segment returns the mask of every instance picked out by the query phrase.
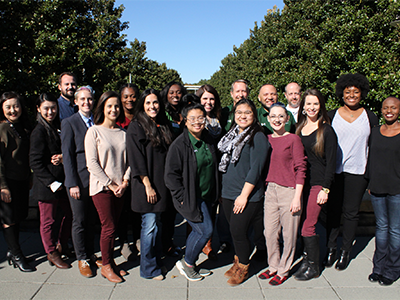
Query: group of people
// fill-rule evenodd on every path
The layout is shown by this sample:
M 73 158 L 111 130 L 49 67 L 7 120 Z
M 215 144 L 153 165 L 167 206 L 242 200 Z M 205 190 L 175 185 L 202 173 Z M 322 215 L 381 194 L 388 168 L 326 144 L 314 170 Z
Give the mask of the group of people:
M 93 113 L 94 93 L 90 86 L 77 87 L 76 76 L 68 72 L 60 75 L 59 84 L 61 95 L 58 99 L 48 93 L 41 94 L 36 102 L 37 124 L 32 131 L 21 96 L 13 92 L 6 92 L 1 96 L 0 127 L 0 214 L 5 239 L 8 246 L 7 261 L 27 273 L 35 270 L 19 247 L 19 223 L 27 216 L 31 169 L 33 173 L 32 196 L 39 202 L 41 238 L 49 263 L 64 270 L 72 266 L 62 258 L 73 256 L 68 244 L 71 237 L 81 275 L 92 278 L 94 266 L 101 268 L 101 275 L 118 284 L 127 273 L 116 265 L 113 258 L 114 242 L 118 233 L 122 253 L 128 260 L 131 250 L 127 238 L 127 221 L 134 221 L 133 232 L 140 241 L 140 277 L 163 281 L 166 272 L 161 255 L 179 256 L 181 249 L 173 243 L 176 212 L 181 214 L 188 224 L 185 255 L 175 263 L 180 273 L 191 281 L 199 281 L 213 272 L 195 265 L 202 251 L 211 259 L 216 259 L 211 240 L 215 225 L 224 250 L 232 242 L 235 252 L 233 265 L 225 274 L 228 285 L 235 286 L 248 279 L 250 261 L 256 256 L 267 256 L 269 267 L 259 275 L 259 279 L 269 279 L 270 285 L 279 285 L 287 280 L 294 260 L 297 240 L 301 234 L 303 257 L 300 266 L 293 275 L 296 280 L 309 280 L 320 275 L 320 241 L 315 229 L 321 209 L 326 209 L 327 250 L 324 266 L 343 270 L 347 268 L 355 237 L 362 197 L 368 185 L 377 222 L 374 268 L 368 279 L 388 286 L 400 277 L 399 174 L 395 171 L 400 164 L 398 149 L 400 100 L 392 96 L 382 102 L 382 113 L 385 123 L 379 127 L 376 115 L 360 105 L 369 92 L 369 82 L 362 74 L 344 74 L 336 82 L 336 94 L 342 106 L 327 113 L 324 96 L 316 89 L 308 89 L 302 95 L 300 86 L 293 82 L 285 87 L 287 106 L 279 102 L 276 88 L 271 84 L 264 84 L 260 89 L 258 97 L 261 107 L 257 109 L 253 101 L 248 99 L 249 89 L 246 80 L 236 80 L 231 87 L 232 105 L 222 108 L 218 92 L 211 85 L 205 84 L 192 95 L 178 82 L 170 82 L 160 93 L 152 88 L 140 94 L 136 85 L 128 84 L 122 86 L 119 93 L 108 91 L 100 96 Z M 98 214 L 101 226 L 100 242 L 101 260 L 94 253 L 94 223 Z M 342 216 L 342 245 L 338 251 L 337 240 L 340 232 Z M 253 244 L 257 249 L 252 259 Z

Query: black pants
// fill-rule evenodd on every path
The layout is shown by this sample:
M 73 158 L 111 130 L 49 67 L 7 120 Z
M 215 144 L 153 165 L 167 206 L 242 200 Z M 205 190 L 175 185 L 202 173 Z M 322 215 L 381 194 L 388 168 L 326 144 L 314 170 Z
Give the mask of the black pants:
M 239 262 L 246 265 L 249 263 L 250 256 L 252 252 L 251 244 L 249 238 L 248 233 L 250 225 L 253 224 L 255 218 L 258 212 L 263 211 L 263 201 L 255 202 L 248 202 L 245 208 L 242 213 L 238 214 L 233 213 L 234 202 L 235 201 L 223 198 L 222 201 L 222 205 L 227 219 L 230 226 L 230 230 L 236 254 L 239 258 Z
M 364 177 L 364 175 L 357 175 L 344 172 L 343 173 L 335 175 L 335 181 L 331 189 L 327 204 L 327 246 L 330 248 L 337 248 L 337 239 L 340 229 L 341 216 L 343 212 L 343 237 L 342 250 L 346 251 L 350 251 L 354 240 L 359 218 L 359 210 L 363 196 L 367 186 L 367 181 Z
M 173 205 L 172 200 L 167 201 L 167 206 L 166 211 L 162 212 L 161 215 L 162 232 L 161 234 L 163 253 L 167 253 L 172 246 L 173 248 L 174 242 L 173 244 L 173 239 L 175 227 L 175 220 L 177 212 L 174 206 Z

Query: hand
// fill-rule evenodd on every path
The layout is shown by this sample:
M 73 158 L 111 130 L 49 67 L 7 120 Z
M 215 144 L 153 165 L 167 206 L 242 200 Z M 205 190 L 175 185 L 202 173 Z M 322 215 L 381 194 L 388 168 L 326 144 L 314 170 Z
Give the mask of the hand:
M 6 203 L 10 203 L 12 200 L 11 194 L 9 190 L 10 189 L 1 189 L 1 200 Z
M 234 214 L 237 214 L 242 213 L 246 206 L 248 201 L 247 197 L 240 195 L 239 195 L 234 202 L 234 206 L 233 210 Z
M 318 193 L 317 200 L 317 204 L 322 205 L 326 203 L 328 199 L 328 194 L 326 193 L 322 190 Z
M 291 203 L 290 207 L 290 211 L 292 214 L 293 215 L 301 210 L 301 203 L 300 199 L 298 199 L 294 198 Z
M 147 201 L 151 204 L 155 204 L 157 201 L 157 195 L 154 189 L 153 189 L 151 185 L 149 186 L 145 186 L 146 193 L 147 197 Z
M 128 185 L 129 184 L 125 181 L 123 181 L 123 183 L 116 188 L 114 192 L 114 195 L 119 198 L 121 198 L 123 195 Z
M 51 162 L 53 165 L 57 165 L 62 164 L 63 160 L 63 158 L 62 154 L 56 154 L 51 157 Z
M 79 200 L 81 195 L 80 194 L 80 188 L 77 186 L 73 187 L 72 186 L 69 190 L 70 196 L 75 199 L 78 200 Z

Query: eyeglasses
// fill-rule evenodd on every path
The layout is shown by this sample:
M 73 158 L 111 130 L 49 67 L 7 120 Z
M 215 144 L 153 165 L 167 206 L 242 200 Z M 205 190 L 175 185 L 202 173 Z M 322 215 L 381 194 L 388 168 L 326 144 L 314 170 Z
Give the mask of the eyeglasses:
M 247 111 L 235 111 L 235 115 L 239 116 L 246 115 L 244 116 L 248 116 L 252 114 L 253 114 L 253 112 L 249 110 Z
M 201 116 L 201 117 L 194 118 L 196 117 L 191 117 L 186 120 L 190 121 L 188 122 L 192 124 L 196 123 L 203 124 L 205 123 L 205 117 Z

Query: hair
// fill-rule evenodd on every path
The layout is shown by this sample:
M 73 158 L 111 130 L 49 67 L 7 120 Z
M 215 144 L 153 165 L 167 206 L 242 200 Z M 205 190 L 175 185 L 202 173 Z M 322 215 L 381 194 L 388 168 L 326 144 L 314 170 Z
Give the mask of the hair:
M 230 91 L 233 92 L 234 88 L 234 85 L 237 83 L 243 83 L 245 84 L 247 93 L 249 93 L 249 91 L 248 82 L 246 80 L 242 79 L 239 79 L 237 80 L 232 83 Z
M 119 107 L 120 107 L 120 112 L 119 116 L 116 121 L 121 123 L 125 120 L 125 116 L 124 111 L 121 100 L 117 92 L 112 91 L 108 91 L 106 92 L 105 92 L 101 95 L 95 110 L 94 117 L 94 124 L 99 125 L 103 123 L 105 118 L 104 114 L 104 110 L 105 104 L 108 99 L 113 97 L 117 98 Z
M 325 104 L 325 98 L 319 90 L 315 89 L 309 89 L 304 92 L 299 107 L 298 122 L 295 134 L 300 135 L 302 130 L 307 122 L 307 117 L 301 112 L 303 112 L 306 99 L 307 96 L 316 96 L 318 99 L 320 105 L 320 109 L 318 115 L 318 126 L 317 133 L 316 142 L 313 147 L 313 151 L 318 156 L 323 157 L 325 149 L 324 148 L 324 131 L 323 124 L 325 123 L 330 124 L 330 120 L 328 116 Z
M 5 92 L 1 95 L 0 102 L 0 108 L 1 106 L 0 113 L 0 122 L 6 122 L 7 118 L 4 114 L 3 105 L 5 101 L 15 98 L 19 102 L 21 109 L 21 115 L 19 119 L 19 121 L 22 125 L 27 134 L 29 134 L 32 128 L 30 123 L 28 114 L 25 106 L 24 103 L 23 97 L 19 94 L 13 91 L 9 91 L 11 92 Z
M 202 111 L 204 115 L 205 116 L 206 116 L 206 112 L 203 106 L 199 103 L 190 103 L 190 104 L 184 107 L 182 111 L 182 114 L 183 120 L 186 124 L 187 118 L 188 113 L 192 110 L 198 109 Z
M 200 103 L 200 99 L 197 95 L 190 93 L 189 93 L 182 97 L 182 103 L 183 107 L 187 106 L 193 103 Z
M 87 85 L 88 86 L 82 86 L 77 89 L 74 95 L 75 100 L 77 99 L 78 93 L 81 91 L 85 91 L 83 90 L 89 91 L 93 99 L 94 97 L 95 92 L 91 86 Z
M 145 132 L 147 139 L 152 143 L 153 147 L 161 146 L 163 142 L 167 145 L 172 144 L 172 134 L 170 128 L 170 124 L 165 114 L 165 109 L 164 104 L 161 100 L 158 91 L 154 89 L 146 89 L 140 96 L 135 107 L 134 114 L 137 120 L 140 124 Z M 152 94 L 155 95 L 159 102 L 159 111 L 156 117 L 156 123 L 152 121 L 144 110 L 144 105 L 146 97 Z
M 60 137 L 58 132 L 60 128 L 59 107 L 57 99 L 53 94 L 47 93 L 44 93 L 40 94 L 36 102 L 36 108 L 40 108 L 41 104 L 47 101 L 56 103 L 57 109 L 56 117 L 55 118 L 51 124 L 49 123 L 44 119 L 39 111 L 37 111 L 37 115 L 36 119 L 38 123 L 42 125 L 45 128 L 48 135 L 54 142 L 58 142 L 60 141 Z
M 65 75 L 72 76 L 75 80 L 76 84 L 77 82 L 77 78 L 75 74 L 71 72 L 64 72 L 60 74 L 58 80 L 58 81 L 61 86 L 62 77 Z
M 355 74 L 345 74 L 339 77 L 339 78 L 336 82 L 335 93 L 338 98 L 342 101 L 343 96 L 343 92 L 345 88 L 354 86 L 355 87 L 361 90 L 361 99 L 365 100 L 370 90 L 370 88 L 368 80 L 364 75 L 357 73 Z
M 219 95 L 216 89 L 212 86 L 208 84 L 204 84 L 206 85 L 202 85 L 196 92 L 196 94 L 201 100 L 201 98 L 205 91 L 206 92 L 212 93 L 215 99 L 215 102 L 213 110 L 210 112 L 214 115 L 219 119 L 221 118 L 221 112 L 222 108 L 221 107 L 221 103 Z
M 134 90 L 135 94 L 136 97 L 138 98 L 140 94 L 138 86 L 134 84 L 130 83 L 126 83 L 122 85 L 121 84 L 119 91 L 120 97 L 121 95 L 123 90 L 127 88 L 132 88 Z
M 285 104 L 284 104 L 281 102 L 275 102 L 277 103 L 273 103 L 270 107 L 270 111 L 273 107 L 278 107 L 283 108 L 287 116 L 288 115 L 289 115 L 286 107 Z
M 233 108 L 233 112 L 235 113 L 238 106 L 244 104 L 245 104 L 249 105 L 253 113 L 253 123 L 254 124 L 250 125 L 250 129 L 247 133 L 236 143 L 239 144 L 250 134 L 251 134 L 250 138 L 248 142 L 250 146 L 253 146 L 253 141 L 254 137 L 257 132 L 264 132 L 258 120 L 257 111 L 255 104 L 251 100 L 243 98 L 243 99 L 239 100 Z M 236 125 L 235 118 L 234 118 L 232 122 L 232 124 L 231 128 L 232 128 Z
M 170 89 L 173 85 L 177 85 L 180 87 L 181 91 L 182 97 L 186 95 L 187 91 L 185 87 L 180 83 L 175 81 L 171 81 L 166 85 L 160 93 L 160 98 L 162 102 L 163 100 L 165 107 L 165 111 L 171 116 L 173 120 L 178 121 L 180 118 L 180 114 L 183 107 L 183 104 L 180 102 L 176 108 L 176 109 L 172 107 L 172 106 L 168 101 L 168 93 Z

